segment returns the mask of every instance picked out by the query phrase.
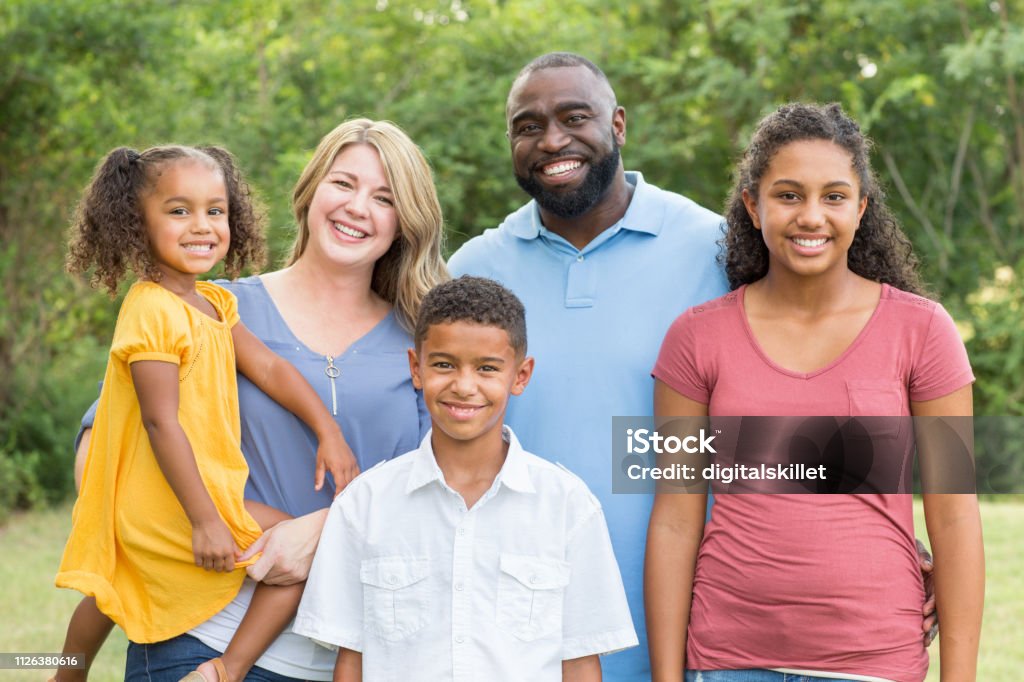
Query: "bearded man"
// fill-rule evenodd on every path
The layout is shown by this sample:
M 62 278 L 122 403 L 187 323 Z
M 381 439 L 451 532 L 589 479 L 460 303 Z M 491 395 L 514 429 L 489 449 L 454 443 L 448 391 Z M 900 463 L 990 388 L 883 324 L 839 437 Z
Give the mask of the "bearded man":
M 650 680 L 644 622 L 642 583 L 645 539 L 652 498 L 648 495 L 612 494 L 612 416 L 653 415 L 651 372 L 664 334 L 673 320 L 688 307 L 725 294 L 728 284 L 716 260 L 721 217 L 688 199 L 646 183 L 640 173 L 624 171 L 619 152 L 626 140 L 626 115 L 603 72 L 589 60 L 571 53 L 552 53 L 537 58 L 521 70 L 511 87 L 505 111 L 515 177 L 533 200 L 507 217 L 501 225 L 467 242 L 449 260 L 452 275 L 471 274 L 497 279 L 520 297 L 526 308 L 531 353 L 537 360 L 530 390 L 510 402 L 506 418 L 527 449 L 564 465 L 586 482 L 602 504 L 641 646 L 602 658 L 605 680 Z

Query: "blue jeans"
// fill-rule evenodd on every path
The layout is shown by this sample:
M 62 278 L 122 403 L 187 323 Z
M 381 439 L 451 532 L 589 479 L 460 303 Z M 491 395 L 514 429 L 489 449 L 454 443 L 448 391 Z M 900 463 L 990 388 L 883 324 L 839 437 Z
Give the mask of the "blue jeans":
M 686 670 L 685 675 L 685 682 L 845 682 L 839 678 L 813 677 L 788 673 L 784 673 L 763 669 L 749 669 L 745 670 L 726 670 L 702 671 Z
M 221 656 L 220 652 L 206 645 L 193 636 L 185 634 L 162 642 L 147 644 L 140 644 L 129 642 L 126 659 L 125 682 L 177 682 L 200 664 L 213 658 Z M 259 667 L 253 667 L 246 676 L 245 681 L 264 682 L 296 682 L 294 678 L 286 677 Z

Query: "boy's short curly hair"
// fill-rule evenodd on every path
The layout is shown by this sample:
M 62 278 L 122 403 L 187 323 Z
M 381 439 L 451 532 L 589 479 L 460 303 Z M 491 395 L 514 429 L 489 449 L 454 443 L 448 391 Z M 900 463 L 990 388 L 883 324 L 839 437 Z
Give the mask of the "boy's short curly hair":
M 233 279 L 247 266 L 260 267 L 265 260 L 266 250 L 263 232 L 263 215 L 232 155 L 225 149 L 214 146 L 195 147 L 164 145 L 150 148 L 140 153 L 128 147 L 120 147 L 110 152 L 98 166 L 78 205 L 72 224 L 66 266 L 69 272 L 80 273 L 92 270 L 90 282 L 93 286 L 104 286 L 112 296 L 128 269 L 141 278 L 157 281 L 163 276 L 153 260 L 144 221 L 141 197 L 153 188 L 163 168 L 171 163 L 184 160 L 197 161 L 221 172 L 227 193 L 230 245 L 224 260 L 225 275 Z
M 527 338 L 524 306 L 515 294 L 494 280 L 466 275 L 436 286 L 424 297 L 416 322 L 414 336 L 415 346 L 419 349 L 431 326 L 457 322 L 468 322 L 503 329 L 508 335 L 510 344 L 518 357 L 525 356 L 527 349 Z

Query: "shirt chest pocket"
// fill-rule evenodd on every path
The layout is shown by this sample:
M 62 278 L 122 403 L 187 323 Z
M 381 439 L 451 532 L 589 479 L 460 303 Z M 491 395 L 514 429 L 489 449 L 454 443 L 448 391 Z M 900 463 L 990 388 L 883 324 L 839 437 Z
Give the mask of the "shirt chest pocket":
M 387 641 L 399 641 L 418 631 L 426 624 L 431 604 L 430 582 L 431 564 L 430 559 L 406 557 L 381 557 L 361 561 L 360 580 L 363 586 L 364 618 L 364 628 L 369 632 Z
M 860 420 L 868 429 L 871 436 L 881 438 L 899 438 L 903 422 L 908 420 L 902 417 L 906 412 L 906 403 L 902 383 L 891 380 L 848 380 L 847 385 L 850 407 L 850 415 L 856 417 L 880 417 L 872 420 Z
M 501 554 L 497 600 L 496 620 L 499 627 L 522 641 L 531 641 L 561 630 L 564 592 L 570 576 L 570 566 L 565 562 L 525 555 Z

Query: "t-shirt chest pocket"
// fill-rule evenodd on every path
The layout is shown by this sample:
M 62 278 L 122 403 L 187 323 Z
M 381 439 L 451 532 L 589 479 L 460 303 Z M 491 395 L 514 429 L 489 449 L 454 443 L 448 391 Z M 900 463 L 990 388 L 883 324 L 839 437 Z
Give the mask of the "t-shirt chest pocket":
M 887 438 L 899 438 L 907 407 L 903 385 L 899 381 L 874 379 L 872 380 L 847 380 L 850 415 L 856 417 L 885 417 L 881 419 L 870 420 L 870 435 L 874 437 Z
M 569 581 L 570 567 L 566 562 L 523 555 L 501 554 L 497 600 L 496 620 L 499 627 L 523 641 L 531 641 L 561 630 L 564 590 Z
M 360 580 L 363 586 L 364 616 L 364 628 L 384 640 L 399 641 L 418 631 L 426 624 L 430 610 L 430 581 L 431 563 L 429 559 L 396 556 L 362 560 L 360 570 Z

